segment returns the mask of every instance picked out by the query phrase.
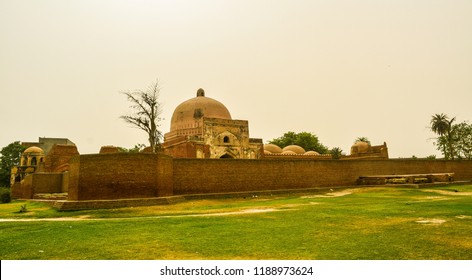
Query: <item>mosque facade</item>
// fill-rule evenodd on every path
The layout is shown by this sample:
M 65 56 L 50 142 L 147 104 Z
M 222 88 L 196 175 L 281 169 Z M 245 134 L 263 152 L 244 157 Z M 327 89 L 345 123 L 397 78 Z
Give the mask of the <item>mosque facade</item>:
M 171 120 L 170 131 L 164 135 L 163 149 L 164 153 L 175 158 L 222 158 L 245 159 L 258 159 L 262 157 L 263 153 L 263 144 L 262 139 L 250 138 L 248 121 L 232 119 L 231 114 L 224 104 L 214 99 L 205 96 L 205 90 L 199 89 L 196 97 L 187 100 L 177 106 L 173 113 Z

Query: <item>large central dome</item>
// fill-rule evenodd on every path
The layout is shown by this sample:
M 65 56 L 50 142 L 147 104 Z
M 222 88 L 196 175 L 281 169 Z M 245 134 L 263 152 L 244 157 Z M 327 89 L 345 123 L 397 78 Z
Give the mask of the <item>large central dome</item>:
M 171 132 L 177 130 L 193 128 L 198 127 L 203 117 L 208 118 L 214 118 L 227 119 L 231 120 L 231 116 L 227 108 L 220 102 L 216 100 L 211 98 L 205 97 L 205 93 L 203 89 L 199 89 L 197 92 L 197 96 L 184 102 L 177 106 L 172 116 L 170 130 Z

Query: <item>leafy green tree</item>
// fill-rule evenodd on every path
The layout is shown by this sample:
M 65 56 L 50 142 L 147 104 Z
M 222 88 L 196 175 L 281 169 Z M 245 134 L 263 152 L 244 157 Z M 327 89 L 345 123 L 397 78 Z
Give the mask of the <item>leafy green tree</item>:
M 294 145 L 297 141 L 297 134 L 294 132 L 290 131 L 285 133 L 281 137 L 273 139 L 274 140 L 269 141 L 270 144 L 274 144 L 282 148 L 290 145 Z
M 437 144 L 439 145 L 438 149 L 442 152 L 446 159 L 454 159 L 455 153 L 454 146 L 453 127 L 452 123 L 455 121 L 455 117 L 451 119 L 445 114 L 434 114 L 430 122 L 431 126 L 431 130 L 435 133 L 439 135 Z
M 320 143 L 319 139 L 315 134 L 307 132 L 303 132 L 297 133 L 291 131 L 284 133 L 284 135 L 278 138 L 273 139 L 268 143 L 277 145 L 282 148 L 291 145 L 297 145 L 303 147 L 307 151 L 315 151 L 321 154 L 325 154 L 329 151 L 327 147 Z
M 456 152 L 458 157 L 470 160 L 472 159 L 472 124 L 468 124 L 467 122 L 464 122 L 454 125 L 452 130 L 454 134 L 454 149 Z
M 472 125 L 465 122 L 460 123 L 452 125 L 450 135 L 446 134 L 438 137 L 437 141 L 438 149 L 445 155 L 450 154 L 449 149 L 453 148 L 452 149 L 457 158 L 461 159 L 465 159 L 472 160 Z
M 156 152 L 160 149 L 161 139 L 163 135 L 159 129 L 161 120 L 160 116 L 162 112 L 161 103 L 158 102 L 160 88 L 157 80 L 156 82 L 150 85 L 147 90 L 137 90 L 130 92 L 122 92 L 131 103 L 130 107 L 135 111 L 130 115 L 125 115 L 121 116 L 122 119 L 135 127 L 144 131 L 148 134 L 148 141 L 153 152 Z
M 4 186 L 9 187 L 10 185 L 10 175 L 12 167 L 20 164 L 21 154 L 27 147 L 22 146 L 18 140 L 2 148 L 0 152 L 0 186 Z

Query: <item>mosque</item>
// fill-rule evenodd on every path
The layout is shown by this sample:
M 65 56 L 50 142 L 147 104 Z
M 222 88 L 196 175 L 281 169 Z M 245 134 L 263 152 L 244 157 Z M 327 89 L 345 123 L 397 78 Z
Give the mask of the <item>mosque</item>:
M 203 89 L 198 89 L 196 96 L 185 101 L 176 107 L 171 118 L 170 131 L 165 133 L 161 154 L 148 153 L 146 149 L 139 153 L 121 153 L 117 147 L 103 146 L 98 154 L 80 155 L 74 143 L 67 139 L 53 138 L 40 138 L 39 143 L 25 143 L 28 147 L 22 155 L 20 166 L 13 167 L 11 173 L 12 198 L 35 199 L 55 198 L 57 209 L 68 210 L 150 204 L 156 203 L 157 198 L 204 194 L 254 192 L 295 189 L 328 188 L 357 185 L 361 176 L 385 174 L 429 174 L 433 172 L 454 172 L 458 179 L 472 179 L 472 164 L 438 160 L 389 160 L 387 144 L 373 146 L 365 142 L 357 142 L 352 146 L 350 155 L 334 158 L 329 154 L 320 154 L 314 151 L 306 151 L 296 144 L 281 148 L 273 144 L 263 144 L 262 139 L 250 137 L 248 120 L 234 120 L 223 102 L 207 97 Z M 128 199 L 140 199 L 132 202 Z
M 196 97 L 187 100 L 176 107 L 171 119 L 170 131 L 164 135 L 163 152 L 176 158 L 224 158 L 247 159 L 259 159 L 262 155 L 262 139 L 249 138 L 249 128 L 247 120 L 234 120 L 225 105 L 214 99 L 205 96 L 205 90 L 199 89 Z

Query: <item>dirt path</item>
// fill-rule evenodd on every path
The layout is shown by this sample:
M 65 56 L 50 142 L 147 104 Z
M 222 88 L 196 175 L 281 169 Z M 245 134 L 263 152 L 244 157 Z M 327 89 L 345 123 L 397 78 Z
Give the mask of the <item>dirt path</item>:
M 472 192 L 458 192 L 443 190 L 436 190 L 430 189 L 421 190 L 424 192 L 435 193 L 443 195 L 454 196 L 472 196 Z
M 165 215 L 159 216 L 139 216 L 133 217 L 111 218 L 92 218 L 89 216 L 69 217 L 49 218 L 40 218 L 34 219 L 35 218 L 14 219 L 0 219 L 0 222 L 33 222 L 50 221 L 54 222 L 75 221 L 92 221 L 115 220 L 120 220 L 143 219 L 149 219 L 170 218 L 193 217 L 202 217 L 219 216 L 240 215 L 255 214 L 271 212 L 282 211 L 288 211 L 294 209 L 287 209 L 265 208 L 252 208 L 248 209 L 243 209 L 238 211 L 224 212 L 207 213 L 201 214 Z
M 318 195 L 304 196 L 300 198 L 322 198 L 339 197 L 349 195 L 353 193 L 353 191 L 351 190 L 344 190 L 336 192 L 328 193 L 322 195 Z

